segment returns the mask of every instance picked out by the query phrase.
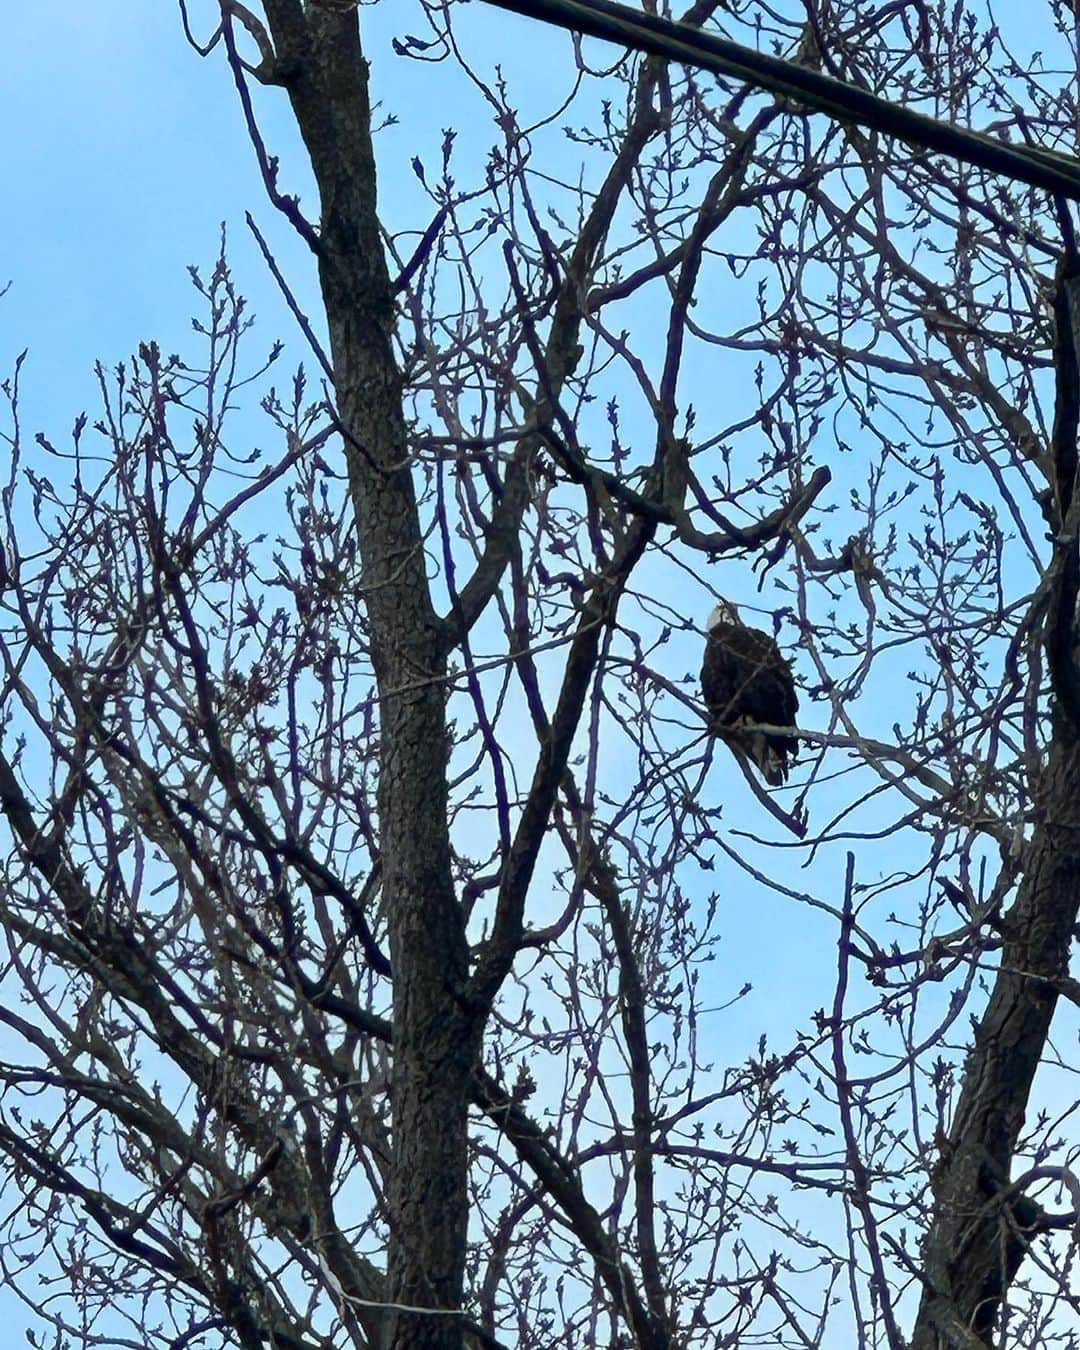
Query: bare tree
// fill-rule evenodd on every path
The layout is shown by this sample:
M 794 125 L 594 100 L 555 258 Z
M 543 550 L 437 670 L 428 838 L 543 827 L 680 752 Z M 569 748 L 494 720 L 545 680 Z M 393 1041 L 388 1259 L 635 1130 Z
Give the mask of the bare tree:
M 1063 1046 L 1078 988 L 1067 972 L 1079 900 L 1080 702 L 1075 650 L 1078 576 L 1076 254 L 1066 199 L 810 110 L 790 94 L 529 29 L 565 61 L 549 107 L 526 118 L 510 78 L 476 53 L 476 26 L 526 31 L 477 5 L 420 4 L 403 16 L 331 0 L 220 0 L 219 27 L 188 40 L 228 70 L 270 200 L 310 246 L 325 313 L 305 315 L 254 219 L 252 234 L 305 335 L 307 368 L 281 380 L 261 357 L 224 251 L 197 287 L 197 349 L 167 356 L 153 341 L 101 385 L 101 415 L 77 419 L 70 443 L 24 442 L 13 373 L 3 541 L 4 709 L 0 805 L 6 825 L 0 1135 L 7 1175 L 0 1253 L 6 1282 L 34 1309 L 36 1343 L 116 1346 L 624 1347 L 1069 1345 L 1077 1304 L 1076 1064 Z M 1038 165 L 1075 150 L 1076 32 L 1052 4 L 1061 54 L 1036 67 L 964 5 L 762 4 L 697 4 L 681 18 L 943 121 L 1039 148 Z M 791 657 L 800 680 L 799 766 L 773 791 L 713 736 L 697 685 L 704 616 L 716 597 L 733 601 Z M 403 80 L 420 64 L 461 122 L 412 162 L 427 214 L 400 229 L 377 213 L 375 164 L 411 134 L 406 107 L 371 109 L 368 67 L 396 61 Z M 264 97 L 289 101 L 320 192 L 317 214 L 297 199 L 256 117 Z M 279 440 L 267 464 L 250 448 L 271 427 Z

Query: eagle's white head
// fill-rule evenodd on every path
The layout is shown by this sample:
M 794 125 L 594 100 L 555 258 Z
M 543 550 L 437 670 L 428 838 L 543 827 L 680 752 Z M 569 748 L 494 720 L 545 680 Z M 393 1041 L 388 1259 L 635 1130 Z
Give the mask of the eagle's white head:
M 726 600 L 721 600 L 714 607 L 710 613 L 706 625 L 706 631 L 710 631 L 721 624 L 737 624 L 741 623 L 736 607 L 730 602 Z

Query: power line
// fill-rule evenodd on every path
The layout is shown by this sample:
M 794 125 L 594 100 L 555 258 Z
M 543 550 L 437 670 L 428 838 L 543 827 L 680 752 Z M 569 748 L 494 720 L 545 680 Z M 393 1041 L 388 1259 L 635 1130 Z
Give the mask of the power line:
M 547 23 L 752 84 L 841 121 L 891 135 L 916 148 L 929 150 L 1075 200 L 1080 200 L 1080 160 L 1040 147 L 1013 145 L 916 112 L 860 88 L 797 63 L 764 54 L 721 37 L 608 0 L 486 0 L 492 5 Z

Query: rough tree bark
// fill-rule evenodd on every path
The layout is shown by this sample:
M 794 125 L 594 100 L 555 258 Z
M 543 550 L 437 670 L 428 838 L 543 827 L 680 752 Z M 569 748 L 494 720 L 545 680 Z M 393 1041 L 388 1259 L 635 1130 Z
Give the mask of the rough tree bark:
M 1052 742 L 1038 806 L 1040 822 L 1030 847 L 1024 879 L 1017 898 L 1002 921 L 1004 936 L 1000 966 L 987 1007 L 979 1022 L 950 1129 L 934 1173 L 935 1214 L 923 1251 L 924 1291 L 912 1341 L 913 1350 L 971 1349 L 992 1343 L 1001 1302 L 1020 1267 L 1028 1243 L 1040 1230 L 1041 1206 L 1013 1188 L 1013 1161 L 1035 1074 L 1044 1052 L 1062 977 L 1066 975 L 1080 900 L 1080 744 L 1070 725 Z
M 464 1000 L 468 950 L 451 876 L 447 818 L 446 634 L 431 601 L 402 407 L 400 378 L 393 351 L 394 305 L 379 227 L 367 73 L 355 8 L 340 12 L 285 0 L 269 0 L 266 6 L 278 62 L 316 176 L 322 205 L 317 251 L 320 282 L 329 330 L 334 383 L 361 553 L 363 593 L 378 689 L 381 731 L 378 799 L 382 877 L 394 978 L 393 1159 L 389 1200 L 388 1300 L 405 1307 L 460 1308 L 467 1218 L 466 1123 L 477 1026 Z M 389 1345 L 446 1350 L 461 1344 L 461 1330 L 452 1317 L 398 1313 Z

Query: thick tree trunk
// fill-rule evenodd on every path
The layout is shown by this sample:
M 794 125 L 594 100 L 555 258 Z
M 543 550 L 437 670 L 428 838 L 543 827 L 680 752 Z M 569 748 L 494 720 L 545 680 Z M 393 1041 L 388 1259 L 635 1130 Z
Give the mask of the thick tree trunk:
M 298 5 L 294 0 L 272 0 L 266 5 L 284 78 L 315 173 L 322 203 L 320 277 L 330 334 L 336 401 L 343 429 L 361 553 L 363 592 L 380 705 L 379 841 L 394 981 L 393 1156 L 387 1300 L 400 1306 L 456 1309 L 461 1305 L 467 1215 L 466 1128 L 474 1039 L 460 996 L 468 972 L 465 933 L 452 884 L 447 814 L 444 633 L 431 602 L 393 347 L 393 298 L 379 234 L 366 65 L 361 52 L 356 12 L 338 13 Z M 398 1313 L 388 1344 L 413 1350 L 450 1350 L 461 1345 L 461 1326 L 454 1316 Z
M 1057 998 L 1057 980 L 1066 974 L 1080 899 L 1080 746 L 1067 728 L 1058 726 L 1043 779 L 1040 814 L 1019 893 L 1005 920 L 1005 938 L 999 971 L 967 1062 L 950 1134 L 938 1164 L 934 1182 L 935 1212 L 923 1250 L 924 1290 L 911 1350 L 992 1345 L 997 1312 L 1026 1250 L 1024 1233 L 1037 1223 L 1039 1208 L 1028 1198 L 1006 1193 L 1032 1082 L 1043 1052 Z

